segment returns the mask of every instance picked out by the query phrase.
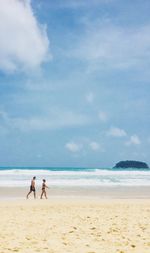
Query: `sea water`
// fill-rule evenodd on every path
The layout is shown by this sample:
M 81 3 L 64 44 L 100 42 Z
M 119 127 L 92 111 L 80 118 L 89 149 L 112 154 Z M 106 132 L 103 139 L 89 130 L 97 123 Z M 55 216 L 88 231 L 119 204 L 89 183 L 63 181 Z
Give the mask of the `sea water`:
M 2 168 L 1 166 L 0 171 L 0 187 L 25 187 L 29 185 L 31 180 L 34 175 L 37 179 L 36 184 L 41 185 L 42 179 L 46 179 L 48 185 L 54 187 L 83 187 L 116 186 L 150 186 L 150 170 L 146 169 L 134 169 L 132 168 L 124 170 L 125 169 L 103 168 L 51 168 L 47 167 L 47 168 L 28 167 L 24 168 L 13 167 Z

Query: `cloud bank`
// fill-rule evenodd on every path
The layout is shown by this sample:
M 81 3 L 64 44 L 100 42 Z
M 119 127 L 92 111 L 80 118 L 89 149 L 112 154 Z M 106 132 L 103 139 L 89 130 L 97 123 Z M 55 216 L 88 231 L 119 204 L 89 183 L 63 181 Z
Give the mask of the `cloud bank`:
M 45 61 L 48 59 L 49 41 L 46 31 L 46 27 L 39 24 L 32 10 L 30 1 L 26 0 L 21 0 L 23 1 L 17 0 L 0 0 L 0 32 L 1 36 L 0 43 L 0 70 L 7 72 L 13 72 L 19 69 L 26 71 L 34 69 L 38 67 Z
M 97 69 L 109 68 L 114 69 L 125 69 L 133 67 L 137 67 L 149 62 L 150 46 L 149 48 L 150 40 L 150 25 L 141 25 L 138 29 L 135 27 L 124 27 L 114 24 L 107 20 L 101 20 L 97 19 L 93 22 L 88 19 L 84 24 L 84 33 L 82 30 L 82 34 L 78 34 L 75 41 L 74 47 L 72 47 L 68 53 L 68 57 L 73 57 L 78 59 L 90 65 L 91 63 L 91 67 Z
M 74 111 L 70 111 L 59 109 L 52 109 L 50 112 L 45 115 L 40 115 L 36 116 L 34 115 L 31 117 L 21 117 L 23 116 L 17 117 L 12 117 L 5 112 L 4 111 L 0 111 L 0 127 L 5 127 L 5 129 L 11 130 L 15 129 L 20 131 L 23 132 L 27 132 L 42 131 L 59 129 L 73 127 L 80 127 L 90 123 L 90 121 L 88 117 L 83 114 L 72 112 Z

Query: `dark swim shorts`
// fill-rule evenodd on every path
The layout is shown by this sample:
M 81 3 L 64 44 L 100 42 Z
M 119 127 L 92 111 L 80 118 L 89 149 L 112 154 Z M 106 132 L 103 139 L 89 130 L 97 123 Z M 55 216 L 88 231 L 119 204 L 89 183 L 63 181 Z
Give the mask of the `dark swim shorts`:
M 35 188 L 33 186 L 32 188 L 32 184 L 30 187 L 30 191 L 31 191 L 35 192 Z

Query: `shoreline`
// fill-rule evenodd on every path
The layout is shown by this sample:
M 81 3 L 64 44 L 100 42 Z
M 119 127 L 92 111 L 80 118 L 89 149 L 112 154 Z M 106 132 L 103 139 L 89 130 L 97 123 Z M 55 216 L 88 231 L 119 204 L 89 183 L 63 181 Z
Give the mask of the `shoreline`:
M 103 199 L 150 199 L 150 186 L 112 186 L 106 187 L 100 186 L 102 187 L 50 187 L 50 189 L 47 189 L 47 194 L 49 199 L 58 198 L 75 198 L 80 199 L 78 198 Z M 29 187 L 0 187 L 0 200 L 11 199 L 25 199 L 26 196 L 29 190 Z M 36 189 L 37 199 L 38 199 L 41 193 L 41 188 L 37 187 Z M 29 199 L 33 199 L 33 193 L 30 194 Z

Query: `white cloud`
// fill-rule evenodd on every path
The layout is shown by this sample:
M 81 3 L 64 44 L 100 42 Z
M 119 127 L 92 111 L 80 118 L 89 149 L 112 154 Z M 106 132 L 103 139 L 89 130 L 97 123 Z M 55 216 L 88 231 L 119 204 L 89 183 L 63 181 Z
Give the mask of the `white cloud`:
M 74 142 L 69 142 L 67 143 L 66 143 L 65 147 L 70 151 L 74 153 L 78 152 L 82 149 L 82 145 L 80 144 L 78 144 Z
M 123 137 L 127 136 L 127 132 L 126 134 L 125 130 L 115 127 L 111 127 L 109 131 L 108 130 L 107 135 L 115 137 Z
M 100 149 L 100 147 L 99 143 L 98 143 L 94 141 L 89 144 L 91 149 L 94 151 L 96 151 Z
M 86 99 L 88 103 L 92 103 L 94 99 L 94 95 L 93 92 L 89 92 L 86 96 Z
M 52 130 L 61 128 L 74 127 L 82 126 L 90 123 L 90 122 L 89 118 L 82 114 L 76 113 L 74 112 L 56 108 L 53 108 L 47 115 L 43 116 L 22 117 L 11 117 L 4 112 L 0 115 L 2 119 L 2 122 L 5 127 L 9 129 L 16 129 L 22 131 L 35 131 Z
M 127 146 L 134 145 L 140 145 L 141 143 L 141 142 L 138 136 L 137 135 L 133 135 L 131 136 L 129 141 L 125 143 Z
M 0 69 L 4 71 L 13 72 L 19 69 L 26 71 L 35 69 L 40 66 L 43 61 L 48 60 L 49 56 L 48 57 L 49 41 L 46 32 L 46 28 L 38 23 L 31 7 L 31 4 L 29 0 L 21 0 L 23 1 L 17 0 L 0 0 L 0 32 L 1 36 L 0 43 Z
M 97 20 L 94 22 L 87 20 L 85 23 L 85 32 L 82 32 L 82 34 L 78 35 L 77 40 L 75 40 L 74 49 L 72 45 L 72 47 L 69 53 L 68 52 L 68 57 L 74 57 L 84 61 L 91 66 L 91 69 L 107 68 L 126 68 L 138 66 L 146 62 L 150 62 L 149 58 L 150 50 L 149 43 L 150 45 L 150 25 L 143 25 L 137 29 L 133 27 L 124 27 L 113 25 L 110 21 L 106 20 L 106 21 Z
M 98 115 L 98 119 L 99 118 L 101 122 L 106 122 L 108 119 L 108 117 L 106 113 L 102 111 L 100 111 Z
M 95 152 L 97 151 L 104 152 L 104 150 L 99 143 L 95 141 L 91 141 L 87 139 L 82 139 L 77 142 L 71 141 L 67 143 L 66 143 L 65 147 L 70 151 L 76 153 L 74 152 L 78 152 L 82 150 L 82 151 L 86 151 L 88 148 L 89 146 L 90 150 L 91 150 Z

